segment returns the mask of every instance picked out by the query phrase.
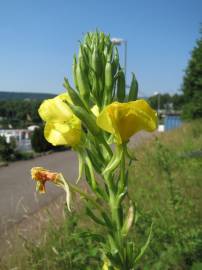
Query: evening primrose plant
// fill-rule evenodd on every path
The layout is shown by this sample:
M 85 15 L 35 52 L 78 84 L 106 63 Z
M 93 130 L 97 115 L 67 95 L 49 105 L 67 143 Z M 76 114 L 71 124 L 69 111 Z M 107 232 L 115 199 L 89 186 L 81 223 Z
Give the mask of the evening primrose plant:
M 138 84 L 134 74 L 132 74 L 132 79 L 128 95 L 126 95 L 126 87 L 124 70 L 120 67 L 118 50 L 107 35 L 102 32 L 86 33 L 80 45 L 78 55 L 73 57 L 73 70 L 74 88 L 70 84 L 66 77 L 64 81 L 65 92 L 52 99 L 44 100 L 39 109 L 39 114 L 45 122 L 44 134 L 47 141 L 54 145 L 69 145 L 77 153 L 79 162 L 78 177 L 73 185 L 70 181 L 65 180 L 62 174 L 37 167 L 32 169 L 32 177 L 37 183 L 37 191 L 45 193 L 45 184 L 48 180 L 65 190 L 68 208 L 71 212 L 70 204 L 71 194 L 75 193 L 79 194 L 85 203 L 86 212 L 90 219 L 103 229 L 106 233 L 101 235 L 91 232 L 98 244 L 103 255 L 103 270 L 125 270 L 134 269 L 137 262 L 145 252 L 151 237 L 151 229 L 144 246 L 137 252 L 135 244 L 129 237 L 130 230 L 133 225 L 136 215 L 133 203 L 128 195 L 128 168 L 134 158 L 129 154 L 128 145 L 131 136 L 142 130 L 153 132 L 157 126 L 157 114 L 145 100 L 137 99 L 138 93 Z M 90 191 L 83 191 L 78 184 L 80 178 L 85 178 Z M 112 151 L 112 144 L 116 145 Z

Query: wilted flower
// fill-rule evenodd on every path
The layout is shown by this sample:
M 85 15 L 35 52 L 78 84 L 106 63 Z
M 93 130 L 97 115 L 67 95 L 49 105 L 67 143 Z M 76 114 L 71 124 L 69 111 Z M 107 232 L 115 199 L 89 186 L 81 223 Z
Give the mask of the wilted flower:
M 143 130 L 150 131 L 154 131 L 157 127 L 157 113 L 149 105 L 146 101 L 142 100 L 132 101 L 127 103 L 123 103 L 115 102 L 105 107 L 102 111 L 97 118 L 97 125 L 101 128 L 110 133 L 114 135 L 117 144 L 121 144 L 127 141 L 131 136 L 139 131 Z
M 47 181 L 51 182 L 60 187 L 64 189 L 66 193 L 66 198 L 67 206 L 70 212 L 70 193 L 69 186 L 65 180 L 62 174 L 57 172 L 53 172 L 46 169 L 42 167 L 33 167 L 31 170 L 31 175 L 32 179 L 36 181 L 37 185 L 36 186 L 36 190 L 41 193 L 45 193 L 45 184 Z
M 52 172 L 42 167 L 34 167 L 31 169 L 31 173 L 32 179 L 36 181 L 37 182 L 37 186 L 36 189 L 41 193 L 45 193 L 45 184 L 47 181 L 52 182 L 57 185 L 59 185 L 61 183 L 60 178 L 60 174 L 56 172 Z

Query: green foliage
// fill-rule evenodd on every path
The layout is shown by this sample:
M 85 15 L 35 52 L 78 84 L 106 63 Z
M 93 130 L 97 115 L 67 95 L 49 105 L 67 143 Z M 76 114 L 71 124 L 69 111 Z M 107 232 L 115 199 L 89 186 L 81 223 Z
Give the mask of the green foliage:
M 15 160 L 15 147 L 13 143 L 7 143 L 5 137 L 0 136 L 0 160 L 6 161 Z
M 189 119 L 193 119 L 202 117 L 202 30 L 201 32 L 201 36 L 198 41 L 197 39 L 196 45 L 193 50 L 188 65 L 186 69 L 182 87 L 182 89 L 184 96 L 185 101 L 185 105 L 183 109 L 183 114 L 184 118 Z
M 162 270 L 183 269 L 199 270 L 202 263 L 202 213 L 201 211 L 202 199 L 200 195 L 202 190 L 201 171 L 202 161 L 202 157 L 190 157 L 189 153 L 201 149 L 202 141 L 202 124 L 198 121 L 191 124 L 184 125 L 179 129 L 163 135 L 153 141 L 149 141 L 135 150 L 136 160 L 134 165 L 130 169 L 129 179 L 130 181 L 129 192 L 135 206 L 135 219 L 130 236 L 131 241 L 135 241 L 135 250 L 138 252 L 147 241 L 151 225 L 153 221 L 151 237 L 151 241 L 144 254 L 141 262 L 139 262 L 135 269 L 152 270 Z M 106 235 L 106 231 L 89 221 L 81 203 L 77 213 L 68 214 L 64 222 L 60 225 L 55 225 L 53 222 L 40 237 L 40 241 L 36 243 L 26 242 L 26 250 L 20 250 L 21 254 L 24 255 L 19 269 L 24 270 L 28 269 L 33 270 L 37 270 L 41 269 L 48 270 L 67 269 L 71 270 L 90 269 L 101 269 L 101 253 L 97 246 L 97 235 L 92 236 L 92 229 L 94 229 L 96 234 Z M 11 269 L 18 266 L 15 262 L 1 269 Z
M 201 178 L 201 172 L 202 158 L 199 156 L 195 157 L 190 155 L 190 152 L 201 150 L 202 140 L 201 133 L 202 125 L 199 121 L 190 125 L 185 126 L 180 129 L 156 139 L 156 143 L 152 142 L 153 146 L 149 147 L 149 143 L 137 150 L 135 155 L 138 159 L 134 168 L 131 172 L 131 185 L 130 190 L 135 190 L 134 198 L 137 203 L 137 207 L 136 211 L 139 211 L 139 221 L 136 227 L 136 235 L 138 243 L 145 235 L 145 229 L 153 219 L 154 224 L 153 229 L 153 238 L 142 263 L 139 265 L 140 269 L 152 269 L 156 270 L 167 269 L 190 269 L 194 262 L 201 261 L 202 253 L 202 240 L 201 211 L 200 206 L 202 202 L 200 195 L 202 189 Z
M 61 225 L 59 227 L 53 223 L 50 223 L 50 227 L 47 228 L 48 236 L 47 240 L 42 239 L 40 245 L 26 241 L 25 247 L 28 252 L 28 257 L 25 264 L 23 265 L 24 269 L 41 270 L 41 269 L 46 270 L 56 270 L 60 269 L 61 270 L 66 269 L 70 270 L 93 269 L 101 269 L 101 253 L 97 247 L 95 239 L 91 236 L 90 231 L 85 230 L 78 226 L 78 217 L 75 212 L 72 214 L 67 214 L 65 222 Z
M 16 145 L 14 141 L 10 142 L 12 143 L 7 143 L 5 137 L 0 136 L 0 161 L 9 161 L 22 160 L 26 160 L 30 159 L 34 157 L 34 154 L 31 152 L 23 152 L 16 150 Z
M 173 109 L 178 110 L 180 110 L 182 107 L 184 103 L 184 96 L 182 95 L 177 94 L 171 95 L 167 93 L 163 94 L 159 94 L 160 96 L 160 109 L 165 109 L 169 110 L 169 104 L 171 104 L 173 105 Z M 157 109 L 158 107 L 158 95 L 154 95 L 150 97 L 149 97 L 148 101 L 152 107 L 152 108 Z
M 28 160 L 33 158 L 34 157 L 34 153 L 32 152 L 28 152 L 16 151 L 15 154 L 15 159 L 18 160 Z
M 41 123 L 41 120 L 38 114 L 38 109 L 41 102 L 42 101 L 36 100 L 0 100 L 0 115 L 1 119 L 0 124 L 3 128 L 8 128 L 9 124 L 10 125 L 14 128 L 24 128 L 28 126 L 28 125 L 37 124 Z

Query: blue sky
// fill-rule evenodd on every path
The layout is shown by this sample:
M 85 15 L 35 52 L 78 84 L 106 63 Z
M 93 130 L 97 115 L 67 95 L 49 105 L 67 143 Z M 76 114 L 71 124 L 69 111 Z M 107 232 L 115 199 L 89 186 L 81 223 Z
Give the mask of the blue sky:
M 81 0 L 0 0 L 0 91 L 20 91 L 58 93 L 64 90 L 62 86 L 64 76 L 68 76 L 72 80 L 71 68 L 73 55 L 78 49 L 78 40 L 82 39 L 82 34 L 95 29 L 96 27 L 114 37 L 126 39 L 128 44 L 127 75 L 129 83 L 131 72 L 135 72 L 139 82 L 141 93 L 145 95 L 152 95 L 155 91 L 175 93 L 179 90 L 182 80 L 183 72 L 186 67 L 191 51 L 199 34 L 200 23 L 202 22 L 202 0 L 119 0 L 115 1 Z M 119 46 L 121 59 L 123 59 L 123 46 Z

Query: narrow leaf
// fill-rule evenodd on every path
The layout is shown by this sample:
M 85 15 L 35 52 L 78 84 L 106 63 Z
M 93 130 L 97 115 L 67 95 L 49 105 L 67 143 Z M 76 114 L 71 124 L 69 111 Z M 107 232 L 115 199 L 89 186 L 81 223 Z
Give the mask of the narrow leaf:
M 149 234 L 146 242 L 142 248 L 141 248 L 140 252 L 136 258 L 135 259 L 135 263 L 143 256 L 146 250 L 150 243 L 151 239 L 152 232 L 153 222 L 151 225 Z

